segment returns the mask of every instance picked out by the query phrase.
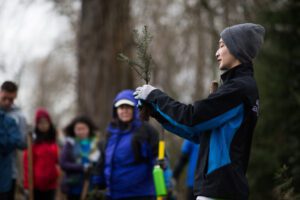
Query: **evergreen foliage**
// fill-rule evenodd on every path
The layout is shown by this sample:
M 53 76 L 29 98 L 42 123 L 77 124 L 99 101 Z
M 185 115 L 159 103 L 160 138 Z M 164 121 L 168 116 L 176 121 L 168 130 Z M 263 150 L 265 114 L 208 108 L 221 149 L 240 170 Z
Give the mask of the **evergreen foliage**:
M 291 200 L 298 199 L 300 198 L 299 194 L 298 197 L 294 194 L 293 179 L 289 174 L 288 171 L 288 167 L 285 165 L 283 165 L 283 167 L 279 169 L 279 170 L 276 174 L 275 179 L 278 183 L 278 184 L 274 190 L 274 195 L 275 199 L 282 200 Z
M 152 37 L 148 30 L 147 26 L 144 26 L 144 28 L 141 35 L 136 29 L 133 31 L 134 41 L 135 45 L 137 49 L 137 58 L 133 60 L 132 60 L 122 53 L 118 54 L 118 59 L 127 63 L 145 82 L 147 85 L 150 81 L 151 75 L 151 71 L 152 57 L 148 50 Z
M 299 41 L 300 37 L 300 3 L 296 0 L 289 0 L 285 1 L 275 0 L 268 6 L 264 7 L 258 11 L 259 17 L 259 21 L 266 29 L 266 36 L 262 51 L 255 65 L 255 71 L 260 94 L 260 115 L 254 138 L 253 150 L 251 160 L 249 172 L 249 183 L 251 187 L 251 199 L 274 199 L 274 190 L 276 183 L 273 176 L 284 163 L 288 166 L 287 170 L 293 179 L 293 186 L 300 186 L 300 123 L 300 61 L 300 45 Z M 300 188 L 295 187 L 295 193 L 299 193 Z M 290 186 L 292 189 L 292 182 Z

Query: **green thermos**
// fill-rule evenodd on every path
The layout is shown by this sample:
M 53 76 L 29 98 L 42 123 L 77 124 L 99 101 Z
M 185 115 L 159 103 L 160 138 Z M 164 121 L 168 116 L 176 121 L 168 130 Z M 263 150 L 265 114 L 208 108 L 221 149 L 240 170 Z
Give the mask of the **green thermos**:
M 166 196 L 167 194 L 165 182 L 164 178 L 164 174 L 163 169 L 159 166 L 161 165 L 155 165 L 153 171 L 154 185 L 155 183 L 156 196 Z

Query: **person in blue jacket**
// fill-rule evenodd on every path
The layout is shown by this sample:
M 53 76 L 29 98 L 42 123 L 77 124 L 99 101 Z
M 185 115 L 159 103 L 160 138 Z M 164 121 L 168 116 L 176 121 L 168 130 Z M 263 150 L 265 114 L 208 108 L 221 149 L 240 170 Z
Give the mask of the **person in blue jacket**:
M 186 185 L 187 189 L 186 194 L 186 200 L 191 200 L 195 199 L 195 197 L 193 193 L 194 177 L 197 164 L 198 154 L 200 145 L 192 142 L 188 140 L 184 140 L 181 149 L 181 155 L 174 168 L 173 175 L 173 177 L 176 181 L 177 182 L 186 164 L 188 164 L 188 166 L 186 178 Z
M 184 138 L 200 144 L 199 158 L 195 175 L 194 194 L 198 200 L 219 199 L 226 199 L 243 200 L 249 198 L 249 189 L 246 175 L 251 149 L 252 137 L 258 117 L 259 103 L 259 95 L 254 75 L 253 64 L 253 60 L 256 56 L 263 42 L 265 30 L 261 25 L 250 23 L 245 23 L 228 27 L 220 33 L 219 47 L 216 53 L 216 59 L 219 64 L 219 69 L 223 72 L 221 76 L 222 85 L 205 99 L 195 101 L 194 104 L 187 105 L 176 101 L 160 90 L 150 85 L 145 85 L 136 89 L 135 94 L 135 98 L 140 100 L 144 105 L 148 106 L 150 114 L 164 126 L 164 128 L 177 135 Z
M 2 111 L 0 111 L 0 199 L 3 200 L 9 200 L 10 196 L 10 190 L 12 186 L 13 163 L 12 162 L 14 154 L 13 153 L 17 148 L 21 148 L 23 144 L 22 136 L 18 126 L 13 118 L 10 117 Z
M 105 143 L 104 164 L 104 176 L 107 189 L 107 199 L 112 200 L 155 200 L 155 191 L 152 173 L 153 167 L 156 161 L 158 150 L 158 133 L 149 123 L 143 122 L 139 119 L 137 105 L 137 100 L 134 99 L 132 90 L 122 90 L 116 97 L 113 103 L 113 117 L 107 129 L 107 138 Z
M 27 143 L 26 139 L 27 133 L 27 124 L 26 119 L 23 114 L 20 108 L 14 103 L 16 98 L 17 98 L 18 92 L 18 85 L 15 83 L 11 81 L 5 81 L 1 84 L 0 89 L 0 110 L 4 112 L 9 116 L 14 119 L 20 131 L 22 138 L 22 142 L 23 144 L 18 147 L 13 153 L 12 160 L 13 171 L 12 176 L 12 182 L 10 191 L 10 195 L 9 199 L 14 200 L 15 198 L 15 191 L 17 187 L 18 186 L 16 185 L 21 186 L 22 180 L 23 179 L 19 177 L 23 177 L 21 167 L 22 169 L 22 165 L 20 166 L 19 158 L 18 151 L 22 151 L 26 149 L 27 147 Z

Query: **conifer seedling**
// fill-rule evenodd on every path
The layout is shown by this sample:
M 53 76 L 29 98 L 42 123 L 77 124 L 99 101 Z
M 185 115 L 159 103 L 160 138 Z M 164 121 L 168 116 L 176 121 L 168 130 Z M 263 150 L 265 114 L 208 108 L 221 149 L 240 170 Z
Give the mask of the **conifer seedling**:
M 126 62 L 139 76 L 147 84 L 150 82 L 151 74 L 152 57 L 148 49 L 152 39 L 152 37 L 148 30 L 147 26 L 144 26 L 144 28 L 141 35 L 136 29 L 133 32 L 135 46 L 136 46 L 137 57 L 133 60 L 129 58 L 125 55 L 123 53 L 119 53 L 117 58 L 121 61 Z
M 144 26 L 144 28 L 141 34 L 136 30 L 133 31 L 134 43 L 136 47 L 136 51 L 137 55 L 135 59 L 133 60 L 129 58 L 125 55 L 121 53 L 118 54 L 117 59 L 121 61 L 126 62 L 138 75 L 143 81 L 144 79 L 145 84 L 149 84 L 151 77 L 151 70 L 152 66 L 151 66 L 153 63 L 151 54 L 150 54 L 148 49 L 152 39 L 152 37 L 148 30 L 147 26 Z M 150 105 L 143 104 L 140 110 L 140 119 L 148 121 L 149 119 L 150 113 L 148 108 L 146 107 Z

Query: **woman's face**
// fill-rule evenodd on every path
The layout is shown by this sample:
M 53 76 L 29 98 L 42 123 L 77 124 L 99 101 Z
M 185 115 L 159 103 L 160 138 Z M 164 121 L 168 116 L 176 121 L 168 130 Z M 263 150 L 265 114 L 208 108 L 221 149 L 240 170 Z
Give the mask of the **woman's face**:
M 89 130 L 90 132 L 88 125 L 84 123 L 80 122 L 79 122 L 77 123 L 76 123 L 74 128 L 75 136 L 81 139 L 84 139 L 88 137 L 89 135 Z
M 50 128 L 50 124 L 48 120 L 46 118 L 42 118 L 40 119 L 39 120 L 37 126 L 38 130 L 43 133 L 47 133 L 48 132 Z
M 220 39 L 219 43 L 219 47 L 216 53 L 216 57 L 219 64 L 219 69 L 222 70 L 229 69 L 236 66 L 240 64 L 240 61 L 238 60 L 232 55 L 222 39 Z
M 125 104 L 123 105 L 119 105 L 121 106 L 117 107 L 117 113 L 119 120 L 125 123 L 131 122 L 133 118 L 133 107 Z

